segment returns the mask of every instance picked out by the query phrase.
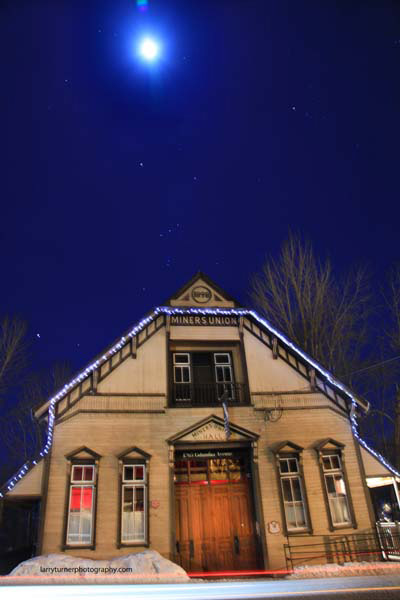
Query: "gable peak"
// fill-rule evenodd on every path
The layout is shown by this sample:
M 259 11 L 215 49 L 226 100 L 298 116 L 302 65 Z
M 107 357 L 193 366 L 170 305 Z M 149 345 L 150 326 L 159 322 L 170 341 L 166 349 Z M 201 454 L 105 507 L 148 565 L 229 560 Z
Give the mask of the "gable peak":
M 210 307 L 216 307 L 231 308 L 240 307 L 240 304 L 221 288 L 204 273 L 198 272 L 167 301 L 167 305 L 178 307 L 197 307 L 201 308 Z

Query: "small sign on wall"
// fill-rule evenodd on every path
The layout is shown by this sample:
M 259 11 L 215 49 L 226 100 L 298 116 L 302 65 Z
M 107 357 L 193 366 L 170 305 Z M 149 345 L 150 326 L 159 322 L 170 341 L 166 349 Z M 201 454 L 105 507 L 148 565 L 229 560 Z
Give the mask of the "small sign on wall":
M 151 507 L 154 509 L 158 509 L 160 505 L 160 501 L 156 499 L 151 501 Z
M 281 532 L 281 527 L 279 522 L 274 520 L 273 520 L 268 523 L 268 532 L 272 534 L 277 534 Z

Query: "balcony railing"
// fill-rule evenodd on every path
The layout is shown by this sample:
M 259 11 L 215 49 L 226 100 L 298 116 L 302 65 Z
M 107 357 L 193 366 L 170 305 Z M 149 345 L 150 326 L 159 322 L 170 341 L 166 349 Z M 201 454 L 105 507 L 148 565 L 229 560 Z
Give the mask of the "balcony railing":
M 192 384 L 188 383 L 175 383 L 171 385 L 170 394 L 170 405 L 176 407 L 213 406 L 221 405 L 221 399 L 225 390 L 225 399 L 228 405 L 233 406 L 244 405 L 249 404 L 249 399 L 248 386 L 243 383 L 227 383 L 223 384 L 217 383 Z

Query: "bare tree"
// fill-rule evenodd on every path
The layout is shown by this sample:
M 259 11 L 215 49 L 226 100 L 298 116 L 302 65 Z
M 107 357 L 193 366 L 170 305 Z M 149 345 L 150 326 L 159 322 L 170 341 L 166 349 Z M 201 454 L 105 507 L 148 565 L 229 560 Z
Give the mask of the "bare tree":
M 350 373 L 364 365 L 363 354 L 367 337 L 367 321 L 370 298 L 367 272 L 362 268 L 354 269 L 343 278 L 335 276 L 329 259 L 322 261 L 317 258 L 310 242 L 302 239 L 300 235 L 290 234 L 282 246 L 278 258 L 267 257 L 261 274 L 255 275 L 252 282 L 252 299 L 261 313 L 295 343 L 331 371 L 346 380 Z
M 4 317 L 0 322 L 0 446 L 2 457 L 0 464 L 0 484 L 18 467 L 29 458 L 36 455 L 43 445 L 44 426 L 36 422 L 32 417 L 32 410 L 35 405 L 45 401 L 61 388 L 71 374 L 71 368 L 66 363 L 56 364 L 52 369 L 41 372 L 32 372 L 30 364 L 29 347 L 29 340 L 26 323 L 17 317 Z
M 52 369 L 27 375 L 22 383 L 18 402 L 9 410 L 0 415 L 0 437 L 3 448 L 7 454 L 7 461 L 0 466 L 0 483 L 5 481 L 21 464 L 37 455 L 43 446 L 46 425 L 37 421 L 33 415 L 35 407 L 48 399 L 56 393 L 71 376 L 72 371 L 68 363 L 58 363 Z
M 381 351 L 380 360 L 377 365 L 373 365 L 360 374 L 365 392 L 371 394 L 374 400 L 372 410 L 360 424 L 364 435 L 374 440 L 375 447 L 382 451 L 400 471 L 400 316 L 400 263 L 396 263 L 390 270 L 386 285 L 382 291 L 384 301 L 383 310 L 385 317 L 384 321 L 377 336 Z
M 17 317 L 9 317 L 5 316 L 0 323 L 0 403 L 4 404 L 5 400 L 5 396 L 10 390 L 19 380 L 23 371 L 27 365 L 27 328 L 26 323 Z
M 396 412 L 396 404 L 398 404 L 398 394 L 395 389 L 399 374 L 399 364 L 394 361 L 385 359 L 387 353 L 381 350 L 380 361 L 353 376 L 353 380 L 357 389 L 362 391 L 362 394 L 369 398 L 371 402 L 371 410 L 359 420 L 362 437 L 371 441 L 375 449 L 382 453 L 395 466 L 399 469 L 400 465 L 398 431 L 399 421 Z
M 390 326 L 385 331 L 391 349 L 398 354 L 400 353 L 400 263 L 396 263 L 389 273 L 387 289 L 383 293 L 384 299 L 390 315 Z

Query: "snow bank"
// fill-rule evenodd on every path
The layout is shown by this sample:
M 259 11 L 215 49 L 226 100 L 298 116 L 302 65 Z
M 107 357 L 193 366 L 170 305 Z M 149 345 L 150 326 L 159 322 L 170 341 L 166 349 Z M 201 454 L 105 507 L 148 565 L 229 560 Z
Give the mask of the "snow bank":
M 107 560 L 95 560 L 84 558 L 80 558 L 65 554 L 50 554 L 35 557 L 21 563 L 7 576 L 0 578 L 0 584 L 27 584 L 38 583 L 43 584 L 66 583 L 99 583 L 104 584 L 127 583 L 185 583 L 191 580 L 182 568 L 153 550 L 147 550 L 140 553 L 126 555 Z
M 293 573 L 285 578 L 288 579 L 298 579 L 317 578 L 338 577 L 351 576 L 382 575 L 391 574 L 396 575 L 400 575 L 400 562 L 363 562 L 347 562 L 343 565 L 333 564 L 302 566 L 295 567 Z

